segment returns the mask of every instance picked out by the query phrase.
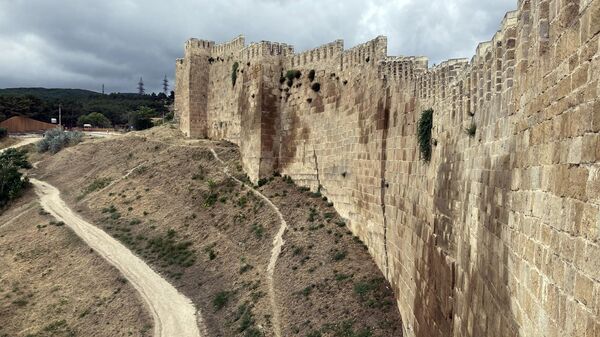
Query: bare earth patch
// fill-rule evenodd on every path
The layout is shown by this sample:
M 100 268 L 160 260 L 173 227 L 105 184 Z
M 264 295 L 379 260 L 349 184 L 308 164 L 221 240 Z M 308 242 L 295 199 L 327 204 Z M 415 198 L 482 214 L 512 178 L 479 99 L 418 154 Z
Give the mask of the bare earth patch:
M 0 336 L 152 336 L 152 320 L 134 288 L 121 276 L 119 272 L 86 246 L 74 233 L 45 213 L 39 205 L 33 191 L 29 191 L 0 216 Z

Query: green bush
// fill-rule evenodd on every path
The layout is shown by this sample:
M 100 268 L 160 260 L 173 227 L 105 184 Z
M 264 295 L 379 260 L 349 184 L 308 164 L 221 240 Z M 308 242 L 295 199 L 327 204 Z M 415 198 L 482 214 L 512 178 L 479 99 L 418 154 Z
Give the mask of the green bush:
M 59 128 L 49 130 L 44 133 L 44 138 L 37 143 L 37 150 L 42 153 L 45 152 L 57 153 L 59 151 L 63 148 L 68 146 L 77 144 L 82 141 L 83 135 L 81 132 L 75 131 L 65 131 Z
M 287 80 L 287 86 L 290 87 L 293 85 L 294 78 L 295 79 L 299 79 L 301 76 L 301 72 L 298 70 L 288 70 L 286 73 L 285 77 Z
M 165 236 L 158 236 L 148 240 L 146 248 L 153 254 L 154 254 L 168 265 L 175 265 L 183 267 L 189 267 L 193 265 L 195 261 L 195 251 L 191 249 L 192 242 L 188 241 L 178 241 L 176 238 L 176 231 L 170 228 Z
M 292 69 L 294 70 L 288 70 L 285 77 L 289 80 L 298 79 L 301 77 L 301 72 L 298 70 Z
M 224 307 L 228 303 L 232 293 L 228 291 L 219 291 L 214 297 L 212 302 L 214 310 L 218 311 Z
M 252 226 L 252 231 L 258 239 L 261 239 L 263 237 L 265 229 L 264 228 L 261 224 L 254 223 Z
M 335 261 L 340 261 L 345 259 L 347 255 L 347 252 L 345 251 L 340 251 L 336 249 L 336 250 L 333 251 L 332 259 Z
M 128 116 L 129 126 L 135 130 L 143 130 L 151 128 L 153 125 L 151 119 L 152 116 L 156 116 L 156 111 L 148 107 L 142 106 L 137 109 L 137 110 L 129 112 Z
M 321 87 L 320 84 L 321 83 L 316 82 L 318 83 L 314 83 L 311 85 L 311 89 L 315 92 L 319 92 Z
M 26 157 L 26 151 L 13 149 L 9 149 L 0 154 L 0 207 L 4 206 L 10 201 L 20 196 L 28 183 L 28 179 L 21 174 L 18 170 L 23 168 L 27 169 L 32 168 Z
M 423 111 L 419 120 L 417 128 L 417 134 L 420 151 L 422 157 L 425 161 L 429 161 L 431 157 L 431 135 L 433 123 L 433 109 L 429 109 L 424 111 Z
M 0 128 L 0 139 L 6 138 L 8 135 L 8 130 L 5 128 Z
M 108 128 L 112 126 L 112 125 L 109 119 L 102 114 L 97 112 L 93 112 L 87 115 L 83 115 L 79 117 L 77 122 L 78 126 L 82 126 L 85 124 L 90 124 L 94 127 L 104 128 Z
M 477 127 L 475 123 L 471 123 L 468 128 L 465 129 L 465 133 L 471 138 L 473 138 L 476 134 Z
M 258 180 L 257 185 L 259 187 L 261 187 L 267 184 L 270 181 L 266 178 L 262 178 Z
M 85 192 L 87 194 L 102 189 L 106 187 L 112 182 L 112 178 L 108 177 L 104 177 L 106 178 L 99 178 L 94 180 L 91 184 L 86 187 Z
M 234 62 L 234 63 L 232 66 L 232 72 L 231 76 L 232 82 L 232 86 L 235 86 L 237 79 L 237 72 L 239 67 L 239 63 L 238 62 Z
M 312 71 L 311 69 L 308 75 L 308 79 L 312 82 L 314 81 L 316 72 L 315 72 L 314 68 Z

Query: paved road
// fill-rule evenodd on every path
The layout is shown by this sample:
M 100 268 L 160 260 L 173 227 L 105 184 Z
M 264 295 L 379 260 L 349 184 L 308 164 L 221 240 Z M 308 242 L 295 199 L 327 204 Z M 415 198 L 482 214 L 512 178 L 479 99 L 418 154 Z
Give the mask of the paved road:
M 136 289 L 148 305 L 154 318 L 154 337 L 200 337 L 200 333 L 197 325 L 196 310 L 193 304 L 188 298 L 181 294 L 170 284 L 153 270 L 144 262 L 119 242 L 100 229 L 84 220 L 69 208 L 61 198 L 59 190 L 48 183 L 32 178 L 30 180 L 34 186 L 42 207 L 58 220 L 63 222 L 69 227 L 85 242 L 99 254 L 118 269 Z

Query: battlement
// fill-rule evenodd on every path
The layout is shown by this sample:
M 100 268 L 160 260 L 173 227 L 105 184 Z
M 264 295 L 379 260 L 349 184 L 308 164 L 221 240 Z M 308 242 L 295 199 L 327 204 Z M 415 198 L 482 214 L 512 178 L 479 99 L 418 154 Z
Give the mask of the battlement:
M 213 47 L 215 43 L 214 41 L 211 41 L 194 38 L 192 38 L 185 42 L 185 50 L 200 49 L 204 49 L 210 51 Z
M 378 63 L 378 73 L 380 78 L 390 80 L 402 81 L 413 80 L 414 78 L 428 69 L 428 58 L 424 57 L 413 57 L 393 56 L 391 57 L 387 57 Z
M 266 41 L 259 41 L 261 42 L 252 43 L 240 51 L 240 57 L 246 61 L 270 57 L 286 57 L 293 54 L 294 50 L 293 46 L 283 43 L 274 42 Z
M 242 34 L 230 41 L 223 43 L 214 45 L 212 48 L 212 57 L 223 57 L 227 55 L 231 56 L 232 55 L 237 55 L 241 50 L 245 48 L 245 38 Z
M 375 66 L 382 60 L 387 57 L 387 37 L 383 36 L 379 36 L 374 39 L 346 50 L 342 54 L 342 60 L 344 68 L 359 65 L 369 64 Z
M 337 40 L 332 42 L 331 42 L 309 50 L 299 53 L 292 55 L 289 60 L 288 65 L 289 68 L 302 67 L 317 63 L 324 62 L 328 62 L 335 58 L 338 62 L 344 47 L 344 40 Z

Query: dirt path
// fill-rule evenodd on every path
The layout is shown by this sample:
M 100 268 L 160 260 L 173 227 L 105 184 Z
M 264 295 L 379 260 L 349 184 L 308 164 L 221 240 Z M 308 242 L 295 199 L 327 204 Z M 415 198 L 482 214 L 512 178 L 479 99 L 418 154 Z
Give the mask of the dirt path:
M 240 184 L 245 188 L 251 191 L 266 202 L 276 213 L 280 220 L 281 225 L 276 235 L 273 240 L 273 247 L 271 251 L 271 255 L 267 269 L 267 279 L 269 291 L 269 295 L 272 309 L 274 332 L 276 337 L 282 337 L 279 310 L 277 303 L 273 278 L 275 267 L 284 243 L 283 236 L 287 228 L 287 224 L 282 214 L 276 206 L 266 196 L 233 176 L 229 172 L 225 162 L 219 158 L 216 152 L 211 147 L 211 151 L 216 160 L 217 160 L 224 166 L 223 171 L 226 175 Z
M 42 139 L 43 138 L 37 137 L 28 137 L 26 138 L 17 138 L 21 140 L 20 141 L 14 144 L 3 149 L 0 149 L 0 153 L 1 153 L 10 148 L 16 148 L 28 145 L 36 142 Z
M 74 231 L 77 235 L 106 260 L 115 266 L 132 284 L 142 297 L 149 307 L 154 319 L 154 337 L 201 337 L 198 325 L 203 326 L 199 314 L 197 321 L 195 308 L 190 300 L 181 294 L 170 284 L 124 246 L 116 240 L 100 229 L 85 221 L 69 208 L 61 198 L 59 190 L 47 183 L 31 178 L 30 180 L 39 196 L 42 207 L 58 220 L 63 222 Z

